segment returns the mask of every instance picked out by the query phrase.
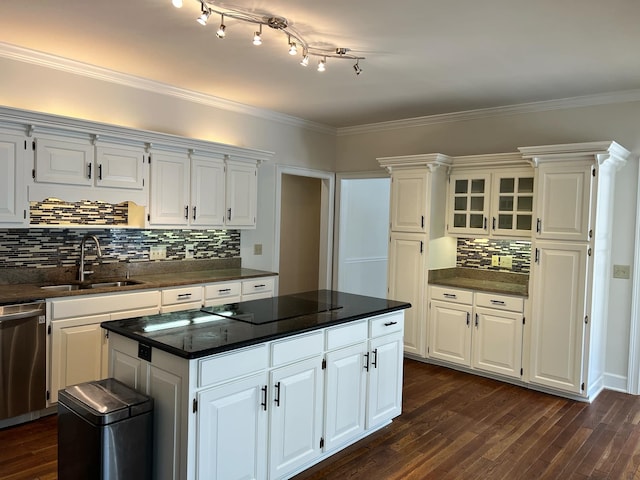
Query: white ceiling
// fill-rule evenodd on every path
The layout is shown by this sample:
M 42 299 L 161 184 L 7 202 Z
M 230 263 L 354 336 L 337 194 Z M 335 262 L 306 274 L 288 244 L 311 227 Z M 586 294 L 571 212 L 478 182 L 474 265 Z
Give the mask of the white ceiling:
M 350 59 L 327 59 L 327 71 L 319 74 L 313 65 L 305 69 L 287 53 L 287 38 L 279 31 L 264 29 L 264 44 L 256 48 L 251 42 L 254 25 L 226 18 L 227 36 L 223 41 L 214 36 L 220 18 L 213 17 L 205 28 L 195 21 L 201 8 L 198 0 L 186 0 L 183 9 L 175 9 L 169 0 L 0 0 L 0 42 L 43 52 L 336 127 L 350 126 L 445 113 L 596 94 L 640 89 L 640 0 L 402 0 L 395 2 L 376 0 L 238 0 L 220 5 L 240 7 L 255 13 L 283 16 L 310 44 L 329 48 L 346 47 L 367 59 L 359 63 L 364 72 L 356 77 Z

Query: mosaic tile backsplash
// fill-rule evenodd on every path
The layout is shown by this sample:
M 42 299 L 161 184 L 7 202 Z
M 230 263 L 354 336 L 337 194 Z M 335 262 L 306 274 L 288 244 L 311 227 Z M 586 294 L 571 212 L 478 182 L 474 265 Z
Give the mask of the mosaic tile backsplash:
M 161 230 L 131 229 L 96 227 L 98 228 L 60 228 L 0 229 L 0 268 L 39 268 L 72 266 L 77 265 L 80 254 L 80 244 L 84 235 L 88 234 L 97 236 L 102 250 L 102 258 L 97 258 L 94 243 L 89 241 L 85 252 L 87 261 L 96 264 L 120 262 L 142 262 L 149 261 L 149 250 L 151 246 L 166 246 L 166 260 L 185 260 L 185 245 L 194 245 L 194 259 L 227 259 L 240 257 L 240 230 Z
M 486 239 L 466 239 L 460 238 L 457 242 L 457 257 L 456 266 L 461 267 L 491 270 L 501 270 L 501 268 L 491 266 L 491 260 L 493 255 L 512 255 L 512 267 L 511 272 L 529 274 L 530 270 L 531 254 L 531 241 L 517 241 Z

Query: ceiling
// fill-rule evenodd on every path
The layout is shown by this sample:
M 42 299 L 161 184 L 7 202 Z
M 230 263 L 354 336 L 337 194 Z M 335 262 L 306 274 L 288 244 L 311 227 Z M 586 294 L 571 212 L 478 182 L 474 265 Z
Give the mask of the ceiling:
M 254 25 L 226 18 L 227 36 L 223 41 L 215 37 L 219 17 L 213 16 L 206 27 L 194 21 L 201 11 L 198 0 L 184 0 L 184 7 L 176 10 L 169 0 L 3 0 L 0 9 L 0 42 L 59 56 L 334 127 L 352 126 L 446 113 L 581 96 L 640 89 L 640 0 L 402 0 L 396 3 L 379 0 L 232 0 L 218 5 L 239 7 L 253 13 L 283 16 L 312 45 L 333 49 L 344 46 L 367 59 L 360 62 L 363 72 L 357 77 L 350 59 L 327 59 L 327 72 L 317 73 L 314 63 L 306 69 L 287 53 L 287 37 L 280 32 L 265 28 L 261 47 L 252 46 Z

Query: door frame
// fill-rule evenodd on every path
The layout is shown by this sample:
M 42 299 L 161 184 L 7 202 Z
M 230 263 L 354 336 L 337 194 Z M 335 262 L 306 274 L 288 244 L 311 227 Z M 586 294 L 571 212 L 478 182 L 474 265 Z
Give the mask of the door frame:
M 390 174 L 385 170 L 381 169 L 382 170 L 355 172 L 342 172 L 336 174 L 336 188 L 335 211 L 335 221 L 334 236 L 333 240 L 334 244 L 333 273 L 332 284 L 334 289 L 337 289 L 338 284 L 339 264 L 340 240 L 340 234 L 341 220 L 340 216 L 341 206 L 341 181 L 344 179 L 348 180 L 365 179 L 386 178 L 390 178 Z
M 635 235 L 634 258 L 632 269 L 632 282 L 631 310 L 629 340 L 629 353 L 627 377 L 627 392 L 636 395 L 640 395 L 640 188 L 637 193 L 636 204 L 636 224 Z M 640 185 L 640 169 L 638 175 L 638 181 Z
M 322 289 L 331 289 L 332 281 L 334 222 L 335 190 L 335 173 L 285 165 L 276 165 L 275 206 L 275 236 L 273 257 L 275 266 L 279 273 L 280 259 L 281 198 L 282 192 L 282 176 L 286 174 L 304 177 L 317 178 L 321 180 L 321 203 L 320 226 L 320 253 L 318 286 Z

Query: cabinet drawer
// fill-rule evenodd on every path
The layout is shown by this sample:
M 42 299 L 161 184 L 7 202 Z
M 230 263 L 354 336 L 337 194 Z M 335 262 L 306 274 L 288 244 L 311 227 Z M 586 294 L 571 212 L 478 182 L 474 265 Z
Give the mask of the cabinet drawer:
M 119 293 L 100 295 L 88 295 L 71 299 L 52 300 L 52 319 L 60 319 L 101 314 L 110 314 L 114 315 L 118 312 L 127 312 L 139 310 L 144 310 L 153 313 L 157 313 L 159 306 L 159 294 L 158 290 L 130 293 Z
M 273 292 L 274 288 L 274 278 L 257 278 L 259 279 L 248 280 L 242 281 L 242 296 L 246 295 L 259 294 Z
M 324 345 L 324 331 L 318 331 L 309 334 L 297 335 L 282 341 L 274 342 L 271 346 L 271 362 L 272 366 L 277 366 L 293 362 L 313 356 L 322 354 Z
M 473 292 L 468 290 L 435 286 L 431 286 L 431 300 L 440 300 L 471 305 L 473 302 Z
M 370 335 L 372 338 L 403 330 L 404 324 L 404 312 L 401 311 L 375 317 L 369 320 L 370 324 Z
M 519 312 L 523 312 L 524 308 L 524 299 L 521 297 L 507 296 L 498 294 L 482 293 L 476 293 L 475 302 L 476 306 L 490 308 Z
M 202 301 L 202 286 L 191 286 L 189 287 L 182 287 L 166 289 L 162 290 L 162 305 L 170 305 L 183 303 L 198 302 Z
M 198 387 L 202 387 L 236 379 L 266 369 L 268 362 L 268 353 L 267 344 L 263 344 L 226 354 L 220 354 L 210 358 L 198 360 Z
M 239 282 L 227 282 L 223 283 L 215 283 L 212 285 L 206 285 L 204 288 L 204 294 L 205 302 L 210 301 L 223 300 L 226 298 L 233 298 L 240 299 L 240 293 L 242 290 L 242 284 Z
M 368 327 L 366 320 L 350 323 L 346 325 L 330 328 L 326 330 L 326 350 L 332 350 L 364 341 L 367 339 Z

